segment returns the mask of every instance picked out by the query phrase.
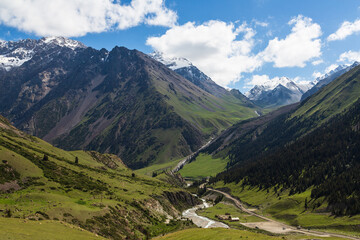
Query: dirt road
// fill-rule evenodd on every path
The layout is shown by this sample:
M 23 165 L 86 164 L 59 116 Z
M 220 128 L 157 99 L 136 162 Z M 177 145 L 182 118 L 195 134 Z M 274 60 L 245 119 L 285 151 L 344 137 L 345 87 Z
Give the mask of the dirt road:
M 249 214 L 261 218 L 267 222 L 250 223 L 246 223 L 242 225 L 253 228 L 257 228 L 265 230 L 274 233 L 279 233 L 296 232 L 319 237 L 336 237 L 356 240 L 360 240 L 360 238 L 340 234 L 323 232 L 303 229 L 304 228 L 296 228 L 266 217 L 253 212 L 245 208 L 243 204 L 237 199 L 225 192 L 218 190 L 207 188 L 208 190 L 216 192 L 222 194 L 227 198 L 233 201 L 236 207 Z

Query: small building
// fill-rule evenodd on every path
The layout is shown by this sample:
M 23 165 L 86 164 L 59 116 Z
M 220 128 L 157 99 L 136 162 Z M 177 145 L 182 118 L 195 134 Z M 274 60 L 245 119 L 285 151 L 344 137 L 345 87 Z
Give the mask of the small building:
M 231 216 L 227 215 L 218 215 L 214 216 L 216 217 L 220 220 L 231 220 Z
M 231 221 L 234 222 L 239 221 L 239 217 L 231 217 Z

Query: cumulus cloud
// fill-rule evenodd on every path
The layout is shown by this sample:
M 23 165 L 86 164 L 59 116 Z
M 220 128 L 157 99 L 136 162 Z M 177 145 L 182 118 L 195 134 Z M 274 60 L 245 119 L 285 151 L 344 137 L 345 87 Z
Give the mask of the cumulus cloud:
M 342 53 L 339 57 L 338 62 L 352 63 L 356 61 L 359 62 L 360 62 L 360 51 L 356 52 L 358 51 L 351 51 L 350 49 L 350 51 Z
M 148 25 L 169 26 L 174 26 L 177 20 L 177 13 L 165 7 L 164 0 L 132 0 L 130 4 L 121 4 L 119 0 L 74 0 L 70 1 L 58 0 L 34 0 L 30 1 L 26 0 L 2 0 L 0 3 L 0 23 L 26 32 L 33 33 L 39 36 L 64 36 L 69 37 L 82 36 L 88 33 L 97 33 L 107 31 L 113 29 L 125 29 L 136 26 L 143 23 Z
M 358 19 L 353 22 L 346 21 L 342 23 L 342 24 L 338 30 L 334 33 L 328 36 L 327 40 L 330 41 L 342 40 L 349 36 L 360 32 L 360 19 Z
M 196 66 L 221 86 L 226 86 L 231 83 L 238 81 L 241 77 L 243 73 L 251 73 L 263 66 L 265 62 L 274 62 L 274 67 L 304 67 L 308 61 L 313 61 L 313 64 L 320 64 L 321 48 L 321 41 L 319 38 L 322 34 L 320 26 L 312 21 L 312 19 L 299 15 L 289 21 L 289 25 L 292 26 L 291 33 L 281 40 L 277 38 L 270 40 L 266 48 L 262 51 L 256 53 L 254 49 L 257 42 L 255 38 L 256 32 L 250 25 L 245 23 L 238 25 L 235 23 L 226 23 L 222 21 L 211 21 L 200 24 L 189 22 L 183 25 L 173 27 L 160 36 L 153 37 L 149 37 L 146 43 L 151 46 L 154 50 L 161 52 L 166 56 L 171 57 L 184 57 L 188 59 Z M 254 19 L 253 26 L 259 25 Z
M 247 72 L 251 72 L 262 65 L 262 61 L 255 55 L 252 52 L 254 45 L 254 39 L 255 31 L 245 23 L 237 27 L 232 23 L 227 23 L 220 21 L 210 21 L 200 25 L 190 22 L 180 26 L 176 26 L 170 29 L 163 35 L 159 37 L 151 37 L 147 39 L 147 44 L 153 47 L 156 51 L 160 51 L 169 57 L 184 57 L 188 59 L 208 75 L 220 85 L 225 86 L 232 82 L 239 80 L 241 73 Z
M 311 18 L 306 17 L 299 15 L 288 22 L 289 25 L 293 25 L 291 32 L 285 39 L 278 39 L 277 37 L 269 41 L 267 48 L 263 51 L 262 55 L 264 60 L 268 62 L 274 62 L 274 67 L 304 67 L 306 64 L 306 62 L 314 58 L 321 56 L 321 41 L 319 38 L 322 34 L 320 25 L 313 23 Z

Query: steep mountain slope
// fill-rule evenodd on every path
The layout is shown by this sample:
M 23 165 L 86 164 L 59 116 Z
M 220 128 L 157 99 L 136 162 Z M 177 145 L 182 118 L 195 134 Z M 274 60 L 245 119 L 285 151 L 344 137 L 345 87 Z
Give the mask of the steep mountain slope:
M 337 67 L 337 68 L 333 70 L 321 77 L 316 79 L 317 83 L 317 84 L 310 89 L 306 92 L 305 92 L 301 98 L 301 101 L 305 100 L 305 99 L 314 94 L 322 88 L 334 80 L 338 77 L 342 75 L 350 70 L 355 67 L 359 65 L 359 63 L 358 62 L 354 62 L 353 64 L 349 66 L 345 65 L 341 65 Z
M 297 140 L 275 151 L 268 154 L 263 154 L 258 157 L 254 158 L 252 162 L 242 163 L 242 166 L 237 166 L 225 173 L 218 176 L 216 180 L 223 180 L 226 182 L 237 182 L 242 181 L 243 185 L 257 186 L 261 189 L 276 186 L 291 190 L 288 194 L 301 193 L 311 188 L 311 195 L 309 201 L 324 198 L 329 205 L 325 209 L 335 215 L 355 215 L 360 213 L 360 195 L 358 187 L 360 182 L 360 130 L 360 99 L 344 114 L 335 116 L 325 125 L 315 130 L 304 137 Z
M 245 94 L 248 98 L 258 105 L 264 107 L 270 108 L 275 107 L 291 104 L 300 101 L 301 97 L 307 90 L 314 85 L 312 83 L 304 84 L 297 84 L 291 80 L 285 77 L 283 77 L 275 80 L 273 79 L 263 85 L 255 85 L 250 91 Z
M 288 106 L 282 109 L 284 113 L 274 112 L 266 120 L 266 115 L 256 119 L 241 122 L 222 134 L 205 152 L 217 156 L 229 157 L 228 170 L 218 176 L 214 181 L 235 182 L 247 186 L 257 187 L 261 189 L 281 189 L 291 194 L 302 193 L 309 189 L 307 200 L 312 202 L 313 210 L 323 205 L 323 210 L 338 215 L 351 215 L 360 213 L 359 203 L 360 199 L 358 190 L 359 176 L 358 172 L 360 155 L 359 149 L 360 137 L 359 132 L 360 114 L 360 65 L 344 74 L 298 105 Z
M 339 77 L 324 87 L 318 92 L 311 97 L 302 102 L 300 107 L 292 114 L 291 118 L 301 118 L 299 119 L 313 118 L 317 120 L 319 124 L 324 122 L 329 119 L 333 116 L 347 110 L 349 107 L 357 101 L 359 97 L 360 85 L 360 65 L 352 69 Z
M 315 94 L 299 104 L 296 104 L 284 107 L 267 115 L 254 119 L 250 119 L 236 124 L 220 135 L 208 149 L 207 153 L 230 154 L 231 161 L 228 166 L 233 165 L 239 162 L 252 159 L 262 154 L 266 154 L 291 142 L 307 134 L 328 121 L 338 114 L 344 114 L 360 97 L 358 93 L 360 86 L 359 80 L 360 76 L 360 67 L 356 67 L 335 80 Z
M 198 148 L 212 135 L 240 120 L 255 116 L 254 107 L 231 95 L 221 98 L 213 95 L 180 76 L 165 66 L 139 51 L 116 47 L 111 51 L 86 48 L 80 43 L 62 38 L 36 40 L 34 44 L 44 51 L 34 51 L 32 57 L 21 65 L 0 72 L 0 88 L 2 92 L 0 99 L 0 113 L 7 117 L 19 128 L 53 143 L 57 146 L 70 150 L 79 149 L 95 150 L 105 153 L 113 153 L 119 156 L 132 168 L 140 168 L 155 162 L 164 162 L 185 156 Z
M 35 137 L 26 134 L 11 126 L 7 120 L 0 116 L 0 154 L 2 162 L 0 162 L 0 217 L 11 217 L 24 219 L 16 225 L 22 229 L 21 223 L 26 225 L 29 220 L 55 220 L 43 222 L 45 226 L 53 226 L 49 229 L 60 229 L 55 227 L 60 220 L 68 226 L 76 225 L 78 227 L 111 239 L 142 239 L 191 225 L 188 221 L 173 220 L 170 224 L 165 224 L 165 220 L 178 217 L 183 209 L 199 202 L 192 195 L 167 183 L 148 177 L 136 174 L 125 166 L 117 156 L 109 154 L 102 154 L 92 151 L 82 151 L 68 152 L 57 148 Z

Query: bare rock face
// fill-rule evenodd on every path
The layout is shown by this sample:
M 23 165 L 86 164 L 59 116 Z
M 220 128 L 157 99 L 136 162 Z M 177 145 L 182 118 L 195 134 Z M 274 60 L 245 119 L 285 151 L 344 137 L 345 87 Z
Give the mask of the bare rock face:
M 189 193 L 184 191 L 172 192 L 166 192 L 168 191 L 164 192 L 164 196 L 169 200 L 171 204 L 181 211 L 190 207 L 200 204 L 202 202 L 196 197 L 195 197 Z

